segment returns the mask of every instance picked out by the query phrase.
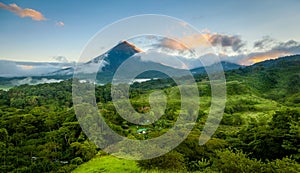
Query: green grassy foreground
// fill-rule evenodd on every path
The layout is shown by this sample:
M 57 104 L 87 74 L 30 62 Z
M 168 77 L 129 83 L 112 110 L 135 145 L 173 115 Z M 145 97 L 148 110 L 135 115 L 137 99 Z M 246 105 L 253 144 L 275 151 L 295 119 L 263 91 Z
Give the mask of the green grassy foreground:
M 161 171 L 157 170 L 143 171 L 138 167 L 136 161 L 131 160 L 127 160 L 119 158 L 112 156 L 108 155 L 106 156 L 97 156 L 92 159 L 89 161 L 79 166 L 74 170 L 73 169 L 72 173 L 158 173 L 169 172 L 171 173 L 171 171 Z M 201 173 L 197 171 L 195 172 L 192 173 Z
M 90 173 L 103 172 L 112 173 L 116 173 L 129 172 L 136 173 L 141 172 L 140 168 L 138 168 L 135 161 L 122 159 L 114 157 L 115 156 L 97 156 L 86 163 L 85 163 L 79 166 L 73 171 L 71 172 L 76 173 L 83 173 L 81 172 Z

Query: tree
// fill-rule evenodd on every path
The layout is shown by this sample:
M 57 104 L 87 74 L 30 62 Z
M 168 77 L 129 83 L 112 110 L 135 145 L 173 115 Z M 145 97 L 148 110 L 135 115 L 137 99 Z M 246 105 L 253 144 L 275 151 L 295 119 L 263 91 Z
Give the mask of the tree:
M 185 170 L 184 158 L 183 155 L 175 151 L 172 151 L 162 156 L 147 160 L 142 160 L 138 161 L 138 166 L 143 170 L 157 170 L 170 171 L 174 171 Z
M 239 138 L 242 142 L 242 149 L 252 154 L 249 155 L 258 159 L 266 160 L 270 160 L 279 159 L 288 156 L 293 155 L 298 157 L 299 149 L 299 138 L 298 134 L 300 113 L 298 111 L 290 109 L 281 109 L 283 110 L 276 111 L 272 118 L 271 122 L 266 122 L 262 123 L 255 121 L 251 123 L 246 127 L 239 131 Z
M 71 148 L 72 148 L 75 154 L 75 158 L 76 157 L 82 158 L 83 161 L 87 161 L 91 159 L 97 152 L 96 147 L 93 143 L 87 140 L 83 143 L 84 144 L 77 142 L 75 142 L 71 144 Z
M 264 91 L 266 91 L 270 89 L 275 88 L 278 83 L 279 79 L 279 77 L 275 71 L 268 71 L 266 72 L 261 72 L 261 77 L 260 75 L 261 79 L 260 80 L 262 84 L 262 88 L 260 88 Z
M 255 159 L 249 159 L 246 154 L 242 153 L 244 152 L 238 151 L 234 152 L 233 150 L 229 149 L 224 149 L 226 150 L 216 151 L 216 156 L 217 156 L 213 161 L 213 166 L 212 164 L 213 169 L 220 171 L 218 172 L 229 173 L 237 172 L 244 173 L 263 172 L 263 164 L 262 162 Z
M 288 81 L 287 86 L 287 92 L 291 94 L 298 93 L 300 90 L 300 74 L 295 74 L 291 76 Z
M 1 171 L 5 172 L 6 168 L 7 160 L 7 152 L 8 136 L 9 138 L 7 130 L 5 128 L 1 128 L 0 131 L 0 151 L 1 159 L 0 159 L 3 164 L 4 165 L 0 167 L 0 171 Z

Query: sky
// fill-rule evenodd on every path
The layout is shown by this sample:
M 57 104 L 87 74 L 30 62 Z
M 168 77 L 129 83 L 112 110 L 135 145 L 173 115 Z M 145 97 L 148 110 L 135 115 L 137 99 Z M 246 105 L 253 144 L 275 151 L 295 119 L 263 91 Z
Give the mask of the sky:
M 205 31 L 205 36 L 213 46 L 217 47 L 221 57 L 246 65 L 265 60 L 287 55 L 300 53 L 300 15 L 298 11 L 300 6 L 300 1 L 296 0 L 253 0 L 205 1 L 193 0 L 189 1 L 163 0 L 142 1 L 138 0 L 114 1 L 88 1 L 46 0 L 42 1 L 28 0 L 0 0 L 0 60 L 28 61 L 41 62 L 56 62 L 60 61 L 67 62 L 78 60 L 84 47 L 88 42 L 99 30 L 112 23 L 121 19 L 135 15 L 148 14 L 159 14 L 171 16 L 183 20 L 192 25 L 201 31 Z

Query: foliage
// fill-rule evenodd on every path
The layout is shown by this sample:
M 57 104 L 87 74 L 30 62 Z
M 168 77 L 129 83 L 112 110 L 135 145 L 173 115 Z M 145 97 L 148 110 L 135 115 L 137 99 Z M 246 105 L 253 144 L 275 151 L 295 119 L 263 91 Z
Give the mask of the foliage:
M 1 92 L 0 100 L 1 104 L 0 127 L 0 133 L 1 161 L 0 172 L 69 172 L 84 161 L 87 161 L 95 155 L 97 150 L 94 144 L 90 143 L 85 135 L 83 134 L 72 109 L 71 92 L 71 81 L 65 81 L 59 84 L 46 84 L 34 86 L 25 85 L 14 88 L 6 92 Z
M 217 158 L 213 160 L 213 166 L 210 168 L 219 172 L 229 173 L 236 172 L 250 173 L 255 172 L 264 172 L 269 173 L 278 172 L 285 172 L 296 173 L 300 171 L 300 164 L 289 158 L 277 159 L 273 161 L 269 161 L 265 163 L 259 160 L 249 158 L 248 155 L 238 150 L 234 151 L 230 149 L 225 149 L 227 150 L 217 151 L 216 150 Z
M 175 151 L 172 151 L 162 156 L 147 160 L 144 160 L 138 161 L 138 166 L 143 170 L 162 170 L 175 171 L 184 170 L 185 168 L 184 159 L 183 155 Z
M 300 65 L 299 56 L 292 56 L 284 59 L 272 60 L 246 67 L 226 72 L 227 84 L 227 98 L 224 116 L 218 129 L 211 139 L 205 145 L 199 146 L 199 137 L 205 124 L 210 108 L 210 87 L 206 74 L 195 76 L 200 94 L 200 108 L 198 119 L 192 131 L 184 141 L 170 152 L 160 157 L 136 162 L 120 159 L 106 155 L 89 140 L 80 127 L 75 115 L 72 100 L 72 81 L 68 80 L 58 83 L 34 85 L 24 85 L 12 88 L 7 91 L 0 91 L 0 172 L 69 172 L 73 171 L 78 172 L 160 172 L 173 171 L 230 172 L 299 172 L 300 150 L 300 104 L 299 71 Z M 148 125 L 137 125 L 122 118 L 115 108 L 112 102 L 110 84 L 95 87 L 96 99 L 101 115 L 112 129 L 121 135 L 129 138 L 142 140 L 153 139 L 167 132 L 174 124 L 180 115 L 180 91 L 172 79 L 166 78 L 140 83 L 135 83 L 130 86 L 130 102 L 137 112 L 132 115 L 140 119 L 139 113 L 147 113 L 155 118 L 149 102 L 149 95 L 156 90 L 166 94 L 167 102 L 165 111 L 161 111 L 162 115 L 155 123 Z M 148 129 L 146 134 L 138 134 L 137 130 L 143 128 Z M 152 117 L 141 117 L 145 122 Z M 125 108 L 124 113 L 130 113 Z M 90 115 L 84 118 L 92 118 Z M 101 156 L 95 154 L 101 152 Z

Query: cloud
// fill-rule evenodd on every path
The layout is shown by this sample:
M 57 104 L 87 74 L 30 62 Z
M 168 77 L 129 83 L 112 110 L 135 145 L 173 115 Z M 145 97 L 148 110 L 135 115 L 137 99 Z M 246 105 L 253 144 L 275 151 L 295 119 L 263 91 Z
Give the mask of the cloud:
M 286 56 L 291 54 L 287 52 L 273 51 L 269 51 L 267 52 L 258 52 L 249 54 L 238 60 L 237 63 L 243 65 L 250 65 L 263 61 L 267 60 L 276 59 L 280 57 Z
M 29 17 L 33 20 L 39 21 L 46 20 L 46 19 L 42 13 L 37 11 L 33 9 L 27 8 L 23 9 L 17 5 L 16 4 L 12 4 L 6 5 L 0 2 L 0 7 L 4 9 L 14 13 L 19 16 L 23 18 L 25 17 Z
M 208 41 L 208 35 L 206 34 L 195 34 L 191 35 L 188 35 L 184 37 L 180 38 L 176 38 L 176 40 L 171 39 L 167 38 L 161 39 L 161 41 L 160 46 L 174 50 L 185 51 L 183 50 L 193 49 L 199 46 L 209 46 Z
M 270 50 L 274 50 L 272 51 L 288 52 L 294 54 L 299 54 L 300 52 L 300 43 L 294 40 L 290 40 L 286 42 L 280 42 Z
M 143 52 L 139 53 L 134 57 L 139 57 L 140 59 L 141 60 L 147 62 L 154 62 L 162 64 L 166 66 L 173 67 L 173 68 L 188 69 L 188 68 L 184 62 L 182 62 L 180 58 L 176 56 L 171 55 L 161 52 L 151 51 L 147 51 L 149 52 Z
M 229 48 L 230 50 L 234 52 L 238 52 L 242 50 L 240 49 L 245 46 L 245 42 L 241 40 L 240 36 L 238 36 L 234 35 L 234 36 L 222 34 L 212 33 L 205 33 L 201 34 L 195 34 L 186 36 L 181 38 L 177 38 L 178 42 L 170 39 L 162 39 L 161 44 L 162 46 L 167 47 L 174 50 L 181 50 L 192 49 L 201 46 L 207 47 L 212 45 L 213 46 L 221 48 L 224 51 Z
M 193 55 L 195 55 L 194 48 L 197 48 L 199 46 L 205 48 L 205 47 L 214 46 L 215 53 L 220 56 L 221 61 L 227 61 L 231 62 L 246 65 L 250 65 L 262 61 L 295 54 L 300 54 L 300 42 L 294 41 L 296 40 L 279 41 L 268 36 L 263 36 L 261 40 L 255 41 L 253 45 L 247 45 L 245 41 L 239 36 L 235 35 L 230 35 L 214 33 L 209 33 L 211 32 L 207 30 L 202 34 L 189 35 L 181 38 L 172 39 L 163 37 L 152 37 L 145 40 L 151 40 L 147 42 L 142 39 L 139 39 L 142 44 L 140 45 L 146 45 L 147 49 L 143 49 L 146 51 L 153 50 L 170 55 L 187 58 L 197 58 Z M 195 62 L 191 62 L 193 63 L 187 65 L 190 67 L 194 67 L 193 64 L 198 64 Z
M 23 79 L 15 79 L 10 82 L 14 85 L 25 85 L 23 84 L 34 85 L 48 83 L 58 83 L 64 80 L 60 79 L 49 79 L 45 78 L 39 79 L 34 79 L 31 77 L 27 77 Z
M 179 56 L 190 57 L 194 57 L 194 52 L 181 42 L 180 42 L 176 40 L 160 36 L 148 36 L 144 37 L 139 37 L 129 40 L 143 50 L 145 52 L 150 51 L 154 51 L 163 53 L 168 54 L 174 56 L 178 55 Z
M 69 62 L 67 58 L 64 56 L 56 56 L 52 57 L 52 59 L 58 62 L 66 63 Z
M 185 50 L 190 49 L 187 46 L 180 42 L 178 42 L 174 40 L 166 38 L 164 38 L 163 40 L 162 38 L 160 45 L 158 46 L 160 46 L 174 50 L 184 51 Z
M 3 60 L 0 60 L 0 77 L 13 76 L 17 74 L 20 74 L 21 73 L 21 69 L 17 66 L 15 62 Z
M 0 60 L 0 77 L 19 77 L 24 76 L 39 76 L 54 72 L 54 71 L 61 70 L 61 69 L 74 66 L 74 64 L 70 63 L 52 63 L 44 62 L 46 63 L 40 62 L 19 62 L 4 60 Z
M 34 68 L 34 66 L 30 65 L 19 65 L 17 66 L 24 70 L 30 70 Z
M 60 21 L 59 21 L 55 23 L 57 26 L 61 26 L 61 27 L 65 25 L 64 22 Z
M 253 47 L 259 49 L 260 51 L 253 52 L 246 55 L 241 55 L 239 59 L 237 59 L 238 64 L 249 65 L 259 62 L 272 59 L 276 59 L 280 57 L 291 55 L 298 54 L 300 53 L 300 43 L 296 41 L 292 40 L 289 40 L 285 42 L 280 42 L 276 40 L 269 37 L 264 37 L 262 40 L 255 42 Z
M 212 35 L 208 35 L 208 41 L 214 46 L 220 46 L 224 48 L 225 47 L 230 47 L 234 52 L 239 51 L 244 45 L 245 47 L 245 42 L 242 41 L 240 37 L 235 35 L 233 36 L 221 34 L 210 34 Z
M 253 48 L 259 50 L 259 51 L 263 51 L 267 52 L 269 51 L 274 52 L 272 51 L 282 52 L 299 53 L 300 51 L 300 43 L 294 40 L 289 40 L 285 42 L 281 42 L 274 39 L 269 36 L 264 36 L 262 40 L 257 41 L 254 43 Z
M 259 40 L 255 42 L 254 43 L 253 48 L 256 49 L 262 50 L 266 49 L 270 49 L 270 48 L 274 47 L 275 44 L 277 44 L 277 41 L 269 36 L 265 36 L 261 39 L 263 40 Z

